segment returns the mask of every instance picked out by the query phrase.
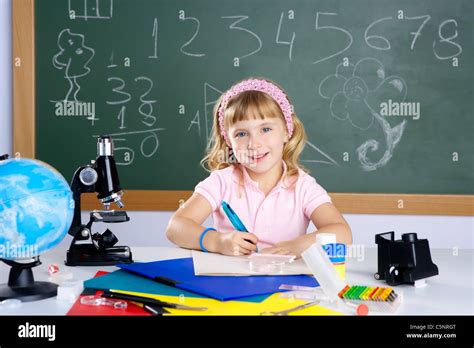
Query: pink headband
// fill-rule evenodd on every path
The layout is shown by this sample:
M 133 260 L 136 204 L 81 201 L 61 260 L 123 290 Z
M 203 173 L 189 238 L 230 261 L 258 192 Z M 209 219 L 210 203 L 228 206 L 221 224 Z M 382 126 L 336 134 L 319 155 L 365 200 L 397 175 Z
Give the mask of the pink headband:
M 239 94 L 246 91 L 260 91 L 265 93 L 271 97 L 277 102 L 281 109 L 285 119 L 289 138 L 291 138 L 293 132 L 292 109 L 285 93 L 277 86 L 265 80 L 257 79 L 248 79 L 233 86 L 224 96 L 218 110 L 218 119 L 221 133 L 229 147 L 231 145 L 224 126 L 224 112 L 228 105 L 230 99 Z

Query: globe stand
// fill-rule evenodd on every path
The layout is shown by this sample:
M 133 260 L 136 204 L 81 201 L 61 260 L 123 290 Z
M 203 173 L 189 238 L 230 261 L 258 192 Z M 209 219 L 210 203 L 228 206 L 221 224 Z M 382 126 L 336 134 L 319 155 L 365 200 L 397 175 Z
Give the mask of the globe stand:
M 27 263 L 20 263 L 12 260 L 0 259 L 2 261 L 11 267 L 10 271 L 8 284 L 0 284 L 0 301 L 8 299 L 18 299 L 24 302 L 36 301 L 56 296 L 57 294 L 57 289 L 58 285 L 50 282 L 39 281 L 35 281 L 33 275 L 32 268 L 41 264 L 39 257 L 35 257 L 33 262 Z

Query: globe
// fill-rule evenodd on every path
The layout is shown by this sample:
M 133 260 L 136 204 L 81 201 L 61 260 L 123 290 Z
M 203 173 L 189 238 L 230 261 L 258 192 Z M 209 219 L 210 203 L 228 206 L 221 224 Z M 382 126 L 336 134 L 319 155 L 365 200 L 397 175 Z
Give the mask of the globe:
M 32 258 L 54 247 L 64 238 L 68 231 L 73 219 L 74 203 L 70 187 L 62 175 L 51 166 L 38 160 L 23 158 L 14 158 L 0 161 L 0 259 L 13 260 Z

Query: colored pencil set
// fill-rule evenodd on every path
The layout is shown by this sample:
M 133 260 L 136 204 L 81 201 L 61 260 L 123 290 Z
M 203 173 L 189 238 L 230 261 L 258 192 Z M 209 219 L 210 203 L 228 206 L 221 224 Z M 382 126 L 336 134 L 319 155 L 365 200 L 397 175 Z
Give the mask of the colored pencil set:
M 373 311 L 388 311 L 392 312 L 396 310 L 401 302 L 401 294 L 397 294 L 391 287 L 373 287 L 357 285 L 351 286 L 347 285 L 338 293 L 338 297 L 347 302 L 364 303 Z

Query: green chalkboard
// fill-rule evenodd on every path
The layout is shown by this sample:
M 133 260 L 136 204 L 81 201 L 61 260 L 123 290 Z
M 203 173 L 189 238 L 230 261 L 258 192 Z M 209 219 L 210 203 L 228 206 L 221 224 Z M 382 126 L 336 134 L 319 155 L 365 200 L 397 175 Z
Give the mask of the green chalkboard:
M 250 76 L 263 76 L 274 80 L 286 89 L 308 133 L 308 143 L 302 156 L 303 163 L 324 187 L 331 192 L 392 193 L 437 193 L 474 194 L 473 109 L 473 2 L 469 0 L 446 1 L 338 0 L 325 1 L 249 0 L 64 0 L 36 0 L 35 5 L 36 109 L 36 157 L 56 166 L 69 180 L 76 168 L 96 157 L 96 135 L 111 134 L 114 139 L 122 186 L 127 189 L 164 190 L 190 190 L 208 174 L 199 165 L 209 136 L 213 106 L 220 93 L 237 81 Z

